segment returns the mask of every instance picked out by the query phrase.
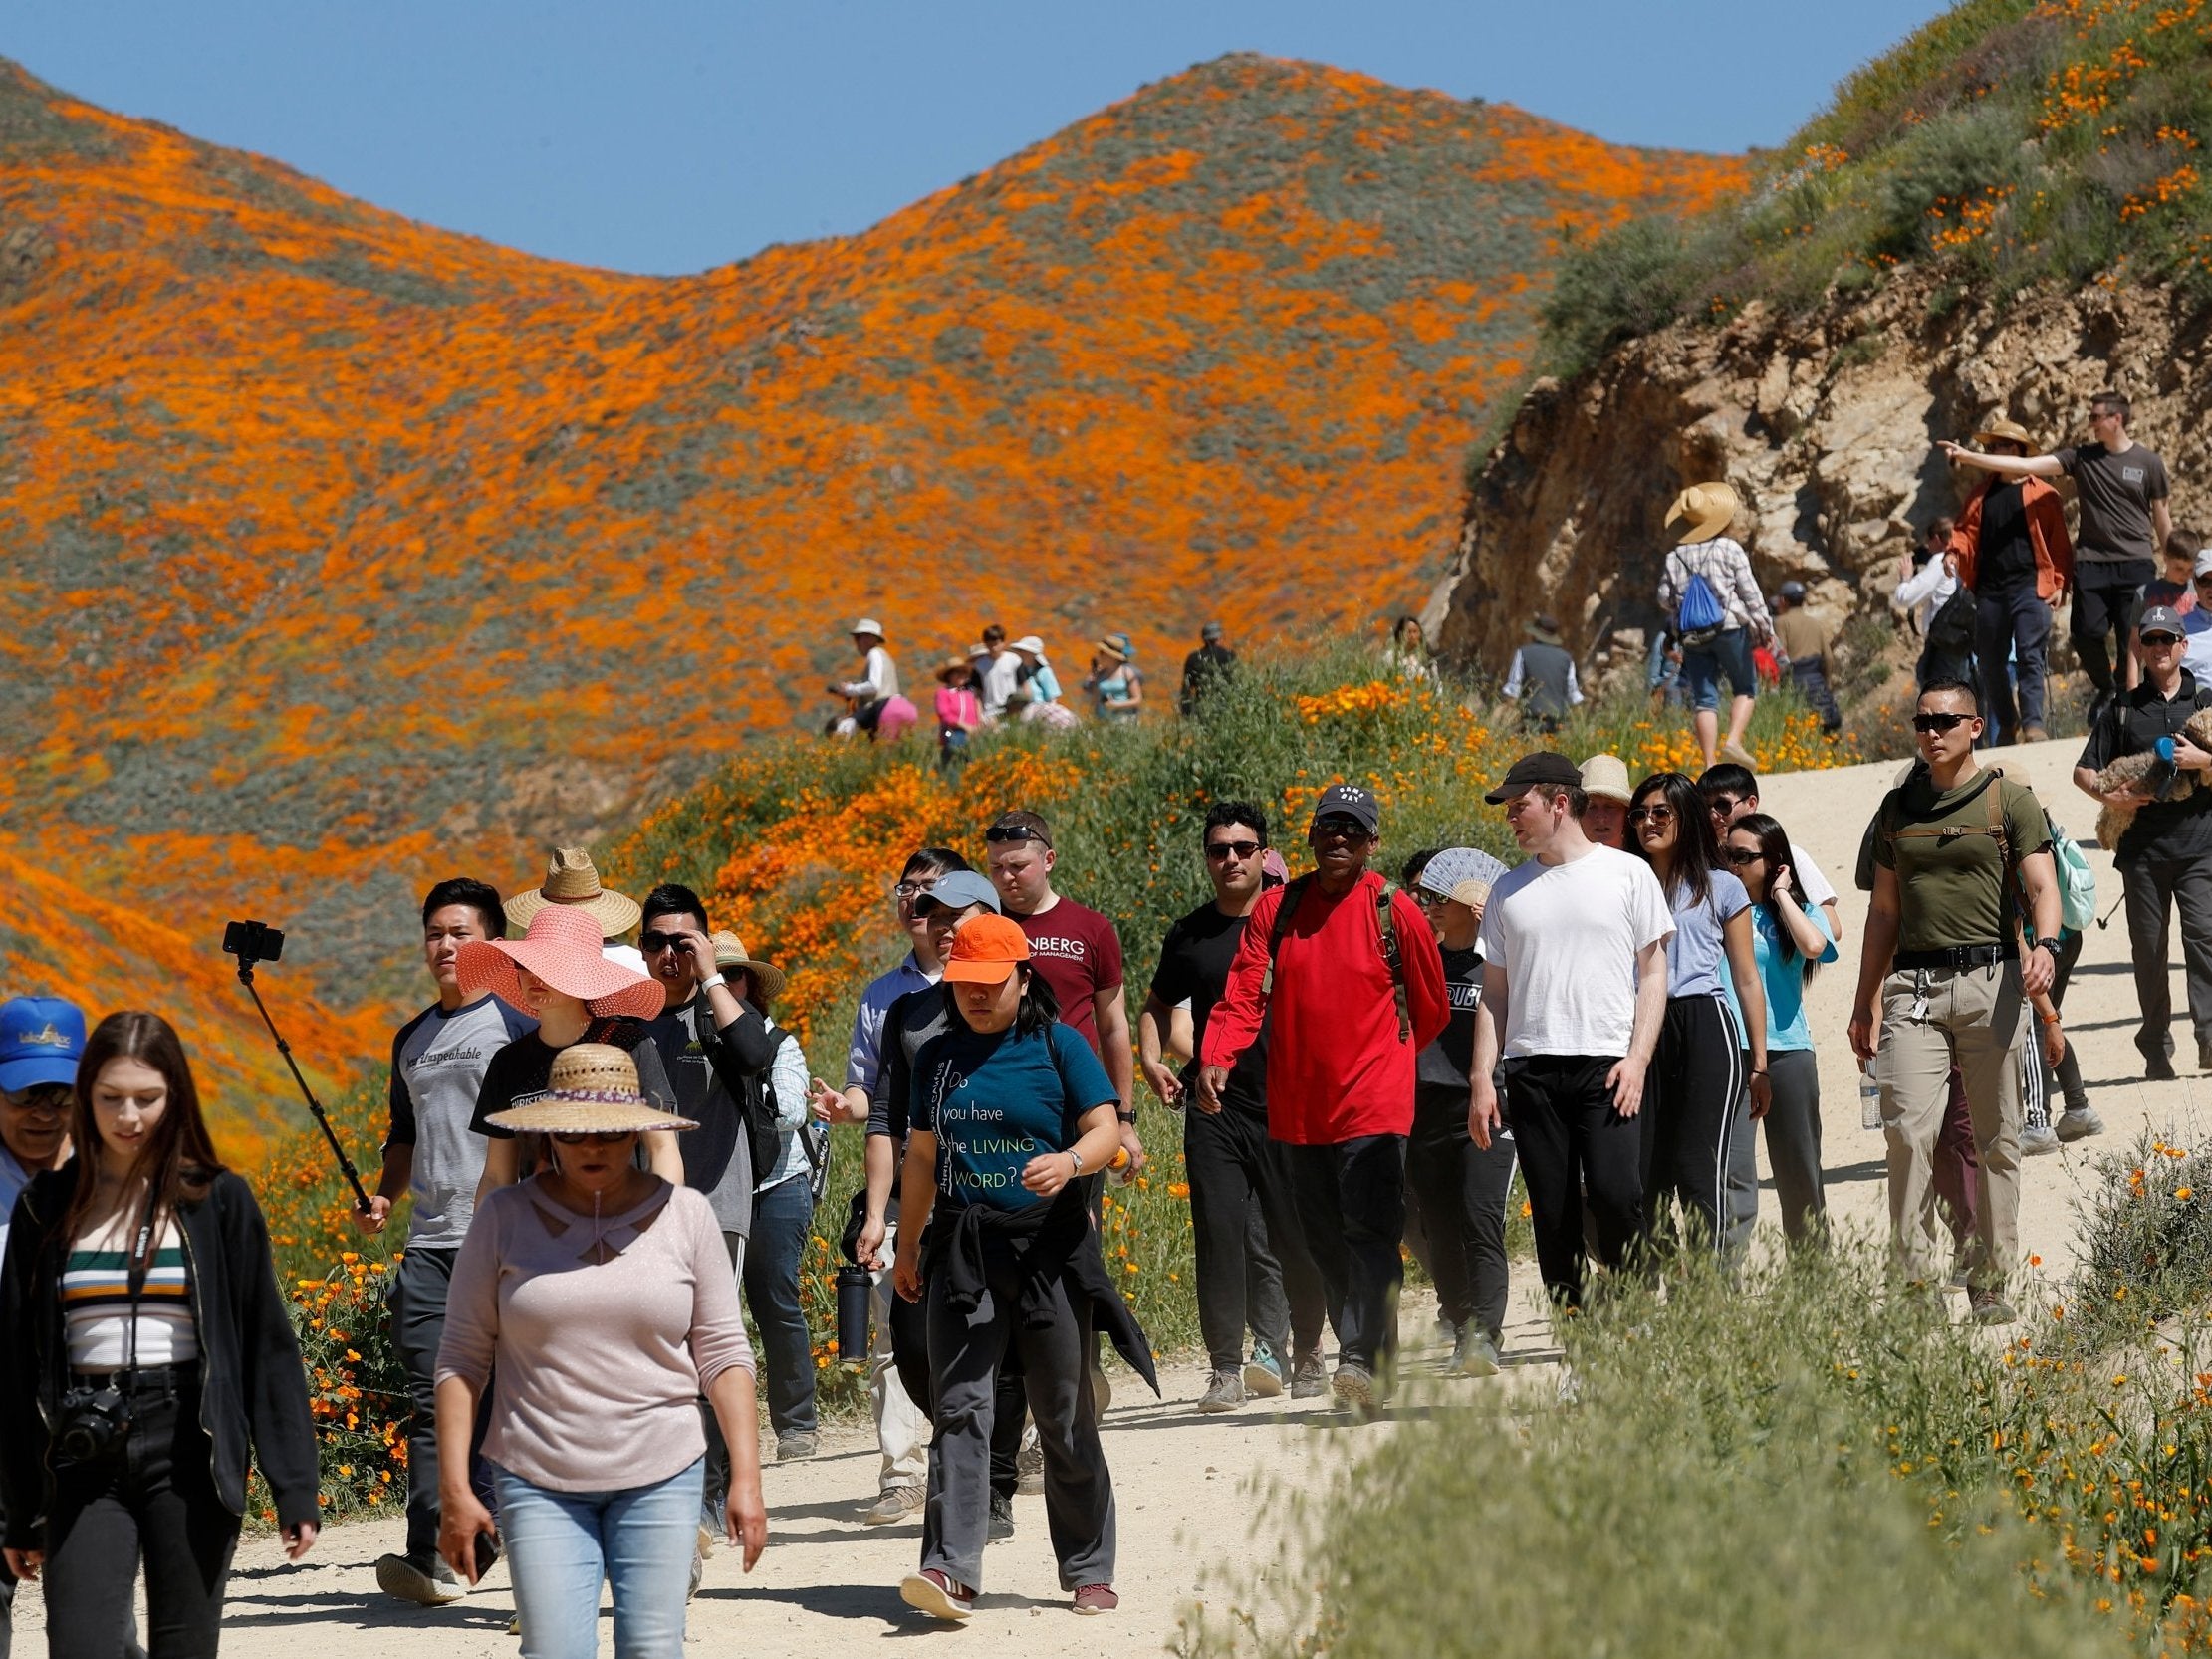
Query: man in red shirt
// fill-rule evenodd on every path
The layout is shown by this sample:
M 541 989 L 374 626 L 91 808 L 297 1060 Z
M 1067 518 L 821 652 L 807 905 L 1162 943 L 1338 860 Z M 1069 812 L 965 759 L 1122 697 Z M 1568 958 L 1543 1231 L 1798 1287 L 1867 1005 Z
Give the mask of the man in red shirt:
M 1378 1398 L 1377 1372 L 1394 1358 L 1404 1202 L 1404 1159 L 1412 1121 L 1416 1056 L 1443 1032 L 1451 1016 L 1438 944 L 1417 905 L 1366 867 L 1379 842 L 1379 811 L 1371 791 L 1339 784 L 1322 794 L 1308 833 L 1317 870 L 1258 900 L 1203 1039 L 1197 1086 L 1203 1100 L 1217 1103 L 1233 1067 L 1267 1021 L 1269 1137 L 1287 1144 L 1297 1210 L 1326 1290 L 1340 1353 L 1332 1388 L 1341 1403 L 1357 1410 Z

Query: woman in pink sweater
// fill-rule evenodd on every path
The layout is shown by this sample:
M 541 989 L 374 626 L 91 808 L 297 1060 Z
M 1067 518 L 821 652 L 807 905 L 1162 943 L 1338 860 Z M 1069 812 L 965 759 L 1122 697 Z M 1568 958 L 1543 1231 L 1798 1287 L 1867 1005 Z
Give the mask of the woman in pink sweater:
M 479 1208 L 455 1263 L 435 1384 L 441 1477 L 440 1555 L 473 1584 L 484 1542 L 506 1546 L 526 1659 L 593 1659 L 602 1578 L 613 1585 L 614 1650 L 625 1659 L 672 1659 L 681 1654 L 703 1485 L 704 1436 L 696 1399 L 708 1397 L 731 1452 L 726 1528 L 750 1571 L 767 1540 L 758 1458 L 753 1363 L 719 1226 L 704 1196 L 635 1166 L 641 1130 L 692 1127 L 645 1102 L 631 1056 L 613 1046 L 577 1043 L 555 1058 L 546 1095 L 494 1115 L 499 1126 L 547 1134 L 552 1164 L 527 1181 L 494 1191 Z M 493 1468 L 498 1526 L 469 1485 L 471 1431 L 487 1380 L 493 1393 L 482 1453 Z

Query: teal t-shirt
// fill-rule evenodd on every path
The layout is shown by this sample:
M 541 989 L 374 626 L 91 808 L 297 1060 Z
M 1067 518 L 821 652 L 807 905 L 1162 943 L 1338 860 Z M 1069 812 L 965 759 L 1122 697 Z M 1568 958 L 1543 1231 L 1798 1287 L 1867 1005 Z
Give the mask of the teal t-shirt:
M 1791 942 L 1782 938 L 1768 905 L 1760 903 L 1752 907 L 1754 953 L 1767 1005 L 1767 1049 L 1771 1052 L 1809 1050 L 1814 1047 L 1805 1006 L 1805 958 L 1795 952 Z M 1827 913 L 1820 906 L 1806 905 L 1802 908 L 1829 942 L 1818 962 L 1833 963 L 1839 955 Z M 1743 1014 L 1737 1005 L 1732 982 L 1723 983 L 1741 1028 Z
M 929 1041 L 914 1059 L 910 1125 L 938 1135 L 938 1190 L 944 1200 L 957 1205 L 981 1204 L 1016 1210 L 1045 1200 L 1022 1186 L 1022 1171 L 1038 1154 L 1068 1150 L 1080 1137 L 1079 1122 L 1085 1111 L 1119 1100 L 1116 1090 L 1083 1037 L 1063 1023 L 1025 1037 L 1014 1030 L 983 1036 L 956 1020 L 953 1029 Z

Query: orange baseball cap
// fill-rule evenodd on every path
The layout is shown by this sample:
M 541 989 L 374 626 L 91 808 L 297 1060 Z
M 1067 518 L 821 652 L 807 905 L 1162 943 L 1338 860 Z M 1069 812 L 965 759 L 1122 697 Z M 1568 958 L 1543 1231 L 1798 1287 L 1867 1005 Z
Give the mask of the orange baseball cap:
M 1031 960 L 1031 948 L 1018 922 L 1010 918 L 986 913 L 969 919 L 956 933 L 941 976 L 945 981 L 957 983 L 1001 984 L 1014 972 L 1017 964 Z

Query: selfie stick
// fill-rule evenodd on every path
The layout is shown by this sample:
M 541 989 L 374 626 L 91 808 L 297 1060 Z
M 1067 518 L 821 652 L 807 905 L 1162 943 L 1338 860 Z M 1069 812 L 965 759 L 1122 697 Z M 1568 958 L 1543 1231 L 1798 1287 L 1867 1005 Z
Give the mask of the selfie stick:
M 278 1031 L 257 989 L 251 960 L 241 955 L 236 976 L 246 988 L 297 1083 L 356 1197 L 358 1213 L 368 1214 L 372 1206 L 357 1171 L 342 1145 L 323 1107 L 317 1099 L 297 1065 L 290 1046 Z

